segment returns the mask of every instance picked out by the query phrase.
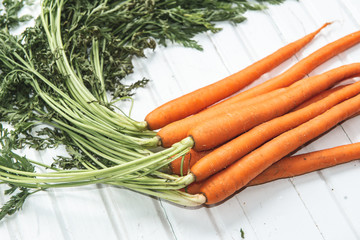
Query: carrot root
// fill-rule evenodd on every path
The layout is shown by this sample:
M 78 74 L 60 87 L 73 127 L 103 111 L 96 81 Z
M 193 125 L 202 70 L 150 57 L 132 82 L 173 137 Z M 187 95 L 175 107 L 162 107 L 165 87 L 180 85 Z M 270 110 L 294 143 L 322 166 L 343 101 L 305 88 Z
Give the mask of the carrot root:
M 311 172 L 334 166 L 356 160 L 360 159 L 360 143 L 355 143 L 332 148 L 293 156 L 284 158 L 274 164 L 259 175 L 249 182 L 247 186 L 252 186 L 262 184 L 279 179 L 293 177 L 305 174 Z
M 330 129 L 342 121 L 360 112 L 360 94 L 333 107 L 324 113 L 293 129 L 282 134 L 263 145 L 222 171 L 214 175 L 205 181 L 201 188 L 201 192 L 205 195 L 207 200 L 206 204 L 213 204 L 225 199 L 248 184 L 253 179 L 266 169 L 279 160 L 295 150 L 307 142 L 317 137 Z

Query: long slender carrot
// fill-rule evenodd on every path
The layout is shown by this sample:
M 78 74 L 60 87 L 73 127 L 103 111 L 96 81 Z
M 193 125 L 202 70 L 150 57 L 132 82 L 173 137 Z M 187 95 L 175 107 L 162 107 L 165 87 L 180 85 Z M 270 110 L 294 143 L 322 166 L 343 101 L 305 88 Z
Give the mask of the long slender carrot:
M 267 72 L 271 70 L 292 56 L 306 45 L 325 27 L 331 23 L 325 23 L 322 27 L 300 39 L 281 48 L 272 54 L 256 62 L 250 66 L 221 80 L 217 82 L 187 94 L 162 105 L 148 114 L 145 119 L 149 129 L 158 129 L 170 123 L 184 118 L 198 112 L 207 107 L 235 93 L 251 83 Z
M 212 117 L 207 111 L 217 111 L 221 108 L 247 99 L 254 98 L 278 88 L 287 87 L 305 76 L 318 66 L 333 57 L 360 42 L 360 31 L 350 34 L 326 45 L 304 58 L 283 73 L 265 82 L 247 90 L 239 93 L 194 115 L 177 121 L 170 125 L 164 127 L 159 133 L 159 138 L 165 138 L 163 142 L 166 146 L 170 146 L 184 138 L 191 127 L 199 123 L 203 122 Z
M 263 184 L 280 179 L 288 178 L 297 176 L 338 165 L 360 159 L 360 143 L 354 143 L 322 150 L 291 156 L 285 157 L 273 164 L 249 182 L 246 187 Z M 200 193 L 200 190 L 204 181 L 195 182 L 186 187 L 185 191 L 191 194 L 195 194 Z
M 257 126 L 245 133 L 230 141 L 215 149 L 211 152 L 207 154 L 198 161 L 191 167 L 191 172 L 196 176 L 196 181 L 200 181 L 205 179 L 233 163 L 267 141 L 295 127 L 296 127 L 326 111 L 337 104 L 346 100 L 360 93 L 360 82 L 355 83 L 339 89 L 326 97 L 298 110 L 273 119 Z
M 279 179 L 293 177 L 315 171 L 356 160 L 360 159 L 360 143 L 353 143 L 349 144 L 327 149 L 317 151 L 288 157 L 286 157 L 275 163 L 263 172 L 248 183 L 247 186 L 252 186 L 262 184 Z
M 227 100 L 228 104 L 245 99 L 258 96 L 259 95 L 273 90 L 279 88 L 288 86 L 300 79 L 304 77 L 318 66 L 335 56 L 344 51 L 352 47 L 360 42 L 360 31 L 356 31 L 328 44 L 317 50 L 308 56 L 304 58 L 287 70 L 281 74 L 265 82 L 247 90 L 238 94 L 239 96 L 234 97 Z
M 238 109 L 234 109 L 230 106 L 227 108 L 228 112 L 217 116 L 216 118 L 210 119 L 194 127 L 189 131 L 188 135 L 192 137 L 194 141 L 194 149 L 198 151 L 207 150 L 222 144 L 248 130 L 264 122 L 284 114 L 315 95 L 329 88 L 337 82 L 355 75 L 360 72 L 360 63 L 353 63 L 333 69 L 322 74 L 300 80 L 289 87 L 285 93 L 267 101 Z
M 347 86 L 349 85 L 347 84 L 345 85 L 340 85 L 336 87 L 329 89 L 318 94 L 312 98 L 304 102 L 295 108 L 291 110 L 293 111 L 296 111 L 314 103 L 332 94 L 333 93 L 338 91 Z
M 244 187 L 253 179 L 266 169 L 279 160 L 309 141 L 329 130 L 339 123 L 352 116 L 360 112 L 360 94 L 333 107 L 324 113 L 293 129 L 288 131 L 269 141 L 236 162 L 227 168 L 211 177 L 204 182 L 201 188 L 201 192 L 206 196 L 207 204 L 212 204 L 223 200 L 231 195 L 236 191 Z
M 161 145 L 164 147 L 169 147 L 185 138 L 190 128 L 196 124 L 213 118 L 220 114 L 226 114 L 228 108 L 224 107 L 225 108 L 217 108 L 215 112 L 214 109 L 209 110 L 205 110 L 202 112 L 188 117 L 179 121 L 174 122 L 169 124 L 163 128 L 158 131 L 157 136 L 160 137 Z M 232 108 L 236 108 L 237 109 L 241 108 L 262 102 L 273 98 L 283 93 L 284 93 L 285 89 L 277 89 L 270 92 L 259 96 L 255 98 L 245 99 L 247 100 L 237 102 L 232 104 Z M 195 118 L 195 120 L 191 119 Z

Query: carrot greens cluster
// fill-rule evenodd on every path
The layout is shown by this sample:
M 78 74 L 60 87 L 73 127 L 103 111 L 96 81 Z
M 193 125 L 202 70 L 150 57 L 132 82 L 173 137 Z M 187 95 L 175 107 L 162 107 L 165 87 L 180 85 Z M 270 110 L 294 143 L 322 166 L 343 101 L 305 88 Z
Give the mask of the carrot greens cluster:
M 137 88 L 146 86 L 148 79 L 141 79 L 131 84 L 125 84 L 122 80 L 134 71 L 133 58 L 145 56 L 145 49 L 155 49 L 156 45 L 174 43 L 201 50 L 201 46 L 192 38 L 197 34 L 208 31 L 215 32 L 220 31 L 213 22 L 220 21 L 241 22 L 245 20 L 243 14 L 248 10 L 262 10 L 268 3 L 275 4 L 282 0 L 256 1 L 233 0 L 229 1 L 145 0 L 47 0 L 41 1 L 41 9 L 40 16 L 36 17 L 34 26 L 26 28 L 21 35 L 11 34 L 12 28 L 29 19 L 28 15 L 18 16 L 25 2 L 20 0 L 5 0 L 0 15 L 0 107 L 1 129 L 0 182 L 10 187 L 4 193 L 11 196 L 9 200 L 0 210 L 0 219 L 19 210 L 27 197 L 33 193 L 51 188 L 80 186 L 88 184 L 101 183 L 124 187 L 184 205 L 197 205 L 205 202 L 204 196 L 188 194 L 177 190 L 186 186 L 194 180 L 191 175 L 182 177 L 165 173 L 160 170 L 174 159 L 187 153 L 193 145 L 192 139 L 185 139 L 169 148 L 159 151 L 160 142 L 155 132 L 149 130 L 146 122 L 136 121 L 116 107 L 116 102 L 131 98 Z M 38 150 L 60 147 L 65 145 L 68 155 L 55 157 L 50 165 L 21 156 L 17 151 L 28 147 Z

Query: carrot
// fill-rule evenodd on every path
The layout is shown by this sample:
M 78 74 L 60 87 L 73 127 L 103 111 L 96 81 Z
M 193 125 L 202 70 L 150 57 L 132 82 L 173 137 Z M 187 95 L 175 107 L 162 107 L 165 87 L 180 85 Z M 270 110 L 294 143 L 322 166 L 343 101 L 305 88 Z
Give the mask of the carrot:
M 324 62 L 360 42 L 360 31 L 350 34 L 326 45 L 311 54 L 294 65 L 283 73 L 265 82 L 243 92 L 241 92 L 194 115 L 177 121 L 170 125 L 170 124 L 159 131 L 159 137 L 163 139 L 164 146 L 170 146 L 184 138 L 191 127 L 205 121 L 210 118 L 213 118 L 213 114 L 209 114 L 208 111 L 216 112 L 220 109 L 232 104 L 260 96 L 265 93 L 272 91 L 279 88 L 286 87 L 290 85 L 309 74 L 311 71 Z
M 183 191 L 188 193 L 191 194 L 199 194 L 201 190 L 200 190 L 202 186 L 205 181 L 200 181 L 198 182 L 193 182 L 184 188 Z
M 327 109 L 351 96 L 351 94 L 356 94 L 360 89 L 359 83 L 355 83 L 352 87 L 350 84 L 338 86 L 329 90 L 322 92 L 299 106 L 295 110 L 306 109 L 285 115 L 262 124 L 254 128 L 240 136 L 236 139 L 243 138 L 245 142 L 250 143 L 258 142 L 259 140 L 250 139 L 251 137 L 246 140 L 246 136 L 252 136 L 256 138 L 262 138 L 262 143 L 276 136 L 282 132 L 300 124 L 319 114 Z M 170 167 L 173 174 L 181 175 L 180 166 L 181 168 L 181 161 L 184 161 L 182 174 L 184 175 L 189 172 L 191 167 L 197 163 L 201 158 L 201 163 L 206 162 L 206 155 L 210 154 L 217 149 L 222 148 L 221 146 L 212 150 L 198 152 L 192 149 L 190 151 L 184 158 L 180 157 L 172 162 L 171 161 Z M 276 128 L 276 132 L 270 124 L 272 123 L 279 122 L 282 118 L 282 128 Z M 216 161 L 220 161 L 223 157 L 222 155 L 219 159 L 213 158 Z M 247 145 L 248 151 L 253 149 Z M 256 134 L 255 131 L 261 132 L 263 134 Z M 345 87 L 348 87 L 341 91 L 339 91 Z M 315 103 L 317 105 L 308 106 Z M 234 142 L 235 140 L 230 141 Z M 288 119 L 288 121 L 284 120 Z
M 308 153 L 296 155 L 297 156 L 286 157 L 275 163 L 263 172 L 248 183 L 247 186 L 252 186 L 262 184 L 279 179 L 293 177 L 297 176 L 318 170 L 349 162 L 355 160 L 360 159 L 360 143 L 354 143 L 341 146 Z
M 293 177 L 342 164 L 352 161 L 360 159 L 360 143 L 354 143 L 327 149 L 291 156 L 285 157 L 273 164 L 249 182 L 246 187 L 258 185 L 281 179 Z M 185 191 L 191 194 L 195 194 L 199 193 L 204 181 L 192 183 L 186 187 Z
M 158 131 L 157 135 L 160 139 L 162 146 L 167 148 L 171 146 L 175 143 L 180 141 L 186 137 L 188 132 L 191 127 L 199 123 L 203 122 L 215 117 L 220 114 L 226 114 L 227 109 L 226 109 L 224 104 L 222 107 L 216 108 L 216 112 L 214 108 L 210 108 L 203 111 L 197 114 L 193 115 L 181 120 L 171 123 L 167 125 Z M 232 103 L 232 108 L 239 108 L 253 104 L 256 104 L 260 102 L 265 101 L 272 98 L 277 96 L 282 93 L 286 89 L 277 89 L 267 93 L 265 93 L 255 98 L 246 99 L 242 101 Z M 319 94 L 318 99 L 322 98 L 336 90 L 337 89 L 331 89 Z M 311 99 L 295 109 L 298 109 L 310 104 L 312 102 L 316 102 L 317 98 L 314 97 L 314 99 Z M 341 86 L 338 87 L 341 88 Z
M 221 80 L 217 82 L 187 94 L 162 105 L 151 112 L 146 116 L 145 120 L 148 124 L 148 128 L 153 130 L 161 128 L 170 123 L 184 118 L 198 112 L 207 107 L 235 93 L 251 83 L 267 72 L 271 70 L 292 56 L 307 44 L 325 27 L 331 23 L 325 23 L 322 27 L 300 39 L 285 46 L 268 56 L 260 60 L 248 67 Z
M 265 82 L 247 90 L 238 94 L 239 96 L 234 97 L 227 100 L 228 104 L 245 99 L 258 96 L 263 93 L 271 91 L 275 89 L 285 87 L 290 85 L 300 79 L 304 77 L 318 66 L 335 56 L 344 51 L 352 47 L 360 42 L 360 31 L 356 31 L 328 44 L 314 52 L 308 56 L 301 60 L 290 68 L 281 74 Z
M 235 109 L 230 106 L 227 109 L 227 113 L 219 115 L 216 118 L 210 119 L 190 129 L 188 135 L 192 137 L 194 141 L 194 149 L 198 151 L 207 150 L 215 147 L 266 121 L 282 115 L 294 108 L 303 102 L 324 90 L 328 89 L 334 84 L 339 81 L 355 75 L 360 72 L 360 63 L 355 63 L 346 65 L 333 69 L 322 74 L 300 80 L 289 87 L 285 93 L 269 100 L 241 108 L 242 109 Z
M 180 141 L 186 137 L 187 137 L 187 133 L 191 127 L 198 123 L 217 117 L 217 115 L 222 114 L 226 114 L 227 108 L 217 108 L 215 112 L 214 109 L 207 109 L 200 113 L 188 117 L 179 121 L 174 122 L 169 124 L 163 128 L 158 131 L 157 135 L 160 139 L 162 147 L 170 147 L 175 143 Z M 285 89 L 278 89 L 261 95 L 256 98 L 252 98 L 232 104 L 232 108 L 236 108 L 237 109 L 259 103 L 273 98 L 283 93 L 284 93 Z
M 208 151 L 204 151 L 198 152 L 193 149 L 191 149 L 188 153 L 183 156 L 176 159 L 170 163 L 171 172 L 178 175 L 185 175 L 189 172 L 191 165 L 192 167 L 195 163 L 196 162 L 204 156 L 210 152 Z
M 321 114 L 337 104 L 360 93 L 360 82 L 358 82 L 339 89 L 326 97 L 298 110 L 273 119 L 257 126 L 245 133 L 217 148 L 199 160 L 191 167 L 191 171 L 195 176 L 197 181 L 203 180 L 226 167 L 247 154 L 262 144 L 286 131 L 298 126 L 303 123 Z
M 288 131 L 269 141 L 249 154 L 237 161 L 227 168 L 211 177 L 204 182 L 200 190 L 207 198 L 206 204 L 212 204 L 223 200 L 238 190 L 244 187 L 253 179 L 266 169 L 279 160 L 309 141 L 329 130 L 339 123 L 359 112 L 360 112 L 360 94 L 333 107 L 324 113 L 293 129 Z
M 292 110 L 292 111 L 296 111 L 305 107 L 326 97 L 335 92 L 339 90 L 340 90 L 348 85 L 348 84 L 344 85 L 340 85 L 322 92 L 310 99 L 304 102 Z

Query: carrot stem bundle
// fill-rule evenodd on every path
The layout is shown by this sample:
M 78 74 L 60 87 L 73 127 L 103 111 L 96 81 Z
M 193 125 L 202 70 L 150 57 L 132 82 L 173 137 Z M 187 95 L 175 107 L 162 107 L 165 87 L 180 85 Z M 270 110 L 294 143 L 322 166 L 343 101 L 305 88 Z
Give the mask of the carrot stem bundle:
M 162 105 L 151 112 L 146 116 L 145 120 L 148 124 L 148 128 L 153 130 L 161 128 L 170 123 L 184 118 L 198 112 L 215 103 L 235 93 L 251 83 L 267 72 L 271 70 L 292 56 L 306 45 L 325 27 L 330 23 L 326 23 L 322 27 L 300 39 L 281 48 L 272 54 L 258 61 L 246 68 L 223 79 L 217 82 L 182 96 Z
M 348 99 L 360 93 L 360 81 L 347 86 L 329 90 L 323 93 L 330 94 L 327 96 L 317 96 L 311 99 L 313 101 L 320 97 L 324 98 L 298 110 L 273 119 L 257 126 L 245 133 L 230 141 L 215 149 L 199 160 L 191 167 L 191 171 L 195 176 L 197 181 L 203 180 L 226 167 L 247 154 L 262 144 L 286 131 L 298 126 L 303 123 L 323 113 L 335 105 Z
M 193 127 L 187 134 L 194 139 L 194 149 L 198 151 L 207 150 L 215 147 L 226 142 L 252 128 L 266 121 L 282 115 L 319 93 L 329 88 L 339 81 L 353 76 L 360 73 L 360 63 L 353 63 L 336 68 L 319 75 L 303 79 L 288 87 L 285 93 L 278 96 L 267 101 L 238 109 L 234 109 L 230 105 L 227 109 L 227 113 L 219 115 L 215 118 L 206 121 Z
M 248 184 L 253 179 L 266 169 L 279 160 L 309 141 L 317 137 L 323 133 L 329 130 L 342 121 L 360 112 L 360 94 L 333 107 L 324 113 L 293 129 L 286 132 L 271 140 L 231 165 L 229 167 L 207 179 L 203 184 L 200 191 L 205 195 L 207 200 L 206 204 L 212 204 L 223 200 Z
M 191 116 L 174 122 L 165 126 L 158 132 L 158 136 L 162 139 L 162 143 L 164 147 L 168 147 L 186 137 L 187 133 L 191 127 L 212 118 L 215 113 L 224 107 L 252 98 L 257 98 L 263 94 L 274 90 L 280 88 L 286 87 L 301 79 L 308 74 L 314 69 L 331 58 L 360 42 L 360 31 L 358 31 L 345 36 L 324 46 L 303 59 L 301 60 L 283 73 L 265 82 L 247 90 L 239 93 L 196 114 Z

